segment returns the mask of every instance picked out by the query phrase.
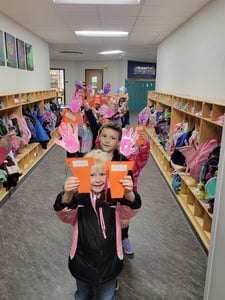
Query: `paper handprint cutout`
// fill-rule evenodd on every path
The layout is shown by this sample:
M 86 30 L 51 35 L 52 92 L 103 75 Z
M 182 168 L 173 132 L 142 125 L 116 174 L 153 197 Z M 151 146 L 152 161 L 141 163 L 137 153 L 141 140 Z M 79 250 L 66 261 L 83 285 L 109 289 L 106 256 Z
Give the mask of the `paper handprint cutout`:
M 70 98 L 69 101 L 69 106 L 72 112 L 76 112 L 74 113 L 78 112 L 82 104 L 82 98 L 79 93 L 73 93 L 72 97 L 72 101 Z
M 138 133 L 131 128 L 127 133 L 127 130 L 124 128 L 123 127 L 122 134 L 122 138 L 120 144 L 120 153 L 121 153 L 126 156 L 128 156 L 137 150 L 137 147 L 134 147 L 134 146 L 137 141 L 139 137 Z
M 79 147 L 78 134 L 78 126 L 75 126 L 75 129 L 74 127 L 71 123 L 67 123 L 61 122 L 61 123 L 58 129 L 59 132 L 62 137 L 62 140 L 56 139 L 53 141 L 57 144 L 62 147 L 67 151 L 71 153 L 73 153 L 79 151 L 80 145 Z
M 98 111 L 100 114 L 104 115 L 104 117 L 109 118 L 110 118 L 116 113 L 106 105 L 105 104 L 101 106 Z

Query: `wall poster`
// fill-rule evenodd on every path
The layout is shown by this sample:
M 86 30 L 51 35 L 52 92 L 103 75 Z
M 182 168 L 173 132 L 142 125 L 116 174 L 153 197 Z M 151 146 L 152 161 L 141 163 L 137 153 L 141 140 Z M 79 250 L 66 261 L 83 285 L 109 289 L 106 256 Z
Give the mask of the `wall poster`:
M 17 52 L 18 68 L 21 69 L 26 69 L 26 62 L 25 49 L 25 45 L 24 41 L 20 40 L 21 39 L 16 39 Z
M 4 31 L 0 30 L 0 66 L 5 66 L 5 60 L 4 45 L 4 41 L 3 32 Z
M 27 70 L 32 71 L 34 70 L 33 59 L 33 50 L 32 45 L 31 45 L 27 43 L 25 43 L 26 59 L 27 66 Z
M 17 64 L 16 49 L 15 37 L 10 34 L 6 32 L 5 33 L 5 42 L 6 54 L 7 66 L 17 68 Z

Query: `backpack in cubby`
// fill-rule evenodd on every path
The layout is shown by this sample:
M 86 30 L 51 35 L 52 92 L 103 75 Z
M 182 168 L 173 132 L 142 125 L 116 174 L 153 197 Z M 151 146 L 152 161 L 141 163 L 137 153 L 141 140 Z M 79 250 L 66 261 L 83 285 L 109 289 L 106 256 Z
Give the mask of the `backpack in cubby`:
M 216 139 L 209 139 L 202 143 L 196 151 L 187 162 L 187 169 L 190 170 L 190 175 L 196 179 L 198 179 L 199 180 L 202 167 L 206 162 L 208 159 L 209 155 L 212 150 L 218 146 L 218 143 Z
M 19 148 L 23 147 L 29 143 L 29 133 L 28 133 L 26 125 L 24 119 L 20 118 L 17 114 L 13 113 L 10 113 L 8 116 L 8 122 L 10 125 L 15 127 L 16 129 L 17 136 L 21 138 L 21 140 L 19 144 Z

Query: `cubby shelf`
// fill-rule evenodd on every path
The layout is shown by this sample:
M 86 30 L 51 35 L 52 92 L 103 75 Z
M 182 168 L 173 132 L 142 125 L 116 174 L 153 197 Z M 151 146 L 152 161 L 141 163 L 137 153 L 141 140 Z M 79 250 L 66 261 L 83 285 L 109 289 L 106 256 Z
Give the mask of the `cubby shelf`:
M 44 109 L 44 104 L 50 101 L 56 103 L 56 91 L 52 90 L 44 90 L 42 91 L 31 92 L 23 93 L 19 93 L 7 95 L 0 95 L 0 113 L 0 117 L 5 116 L 7 117 L 8 113 L 14 112 L 20 117 L 22 117 L 22 107 L 29 107 L 32 111 L 35 103 L 38 106 L 41 113 L 43 113 Z M 31 143 L 22 148 L 18 148 L 18 155 L 16 158 L 17 162 L 22 174 L 19 178 L 19 183 L 18 181 L 17 186 L 20 182 L 27 174 L 54 145 L 54 139 L 59 136 L 57 128 L 51 132 L 51 138 L 48 143 L 46 149 L 43 149 L 40 143 Z M 0 190 L 0 202 L 8 195 L 12 192 L 13 188 L 11 188 L 8 192 L 3 186 L 1 183 Z
M 209 249 L 212 219 L 213 215 L 208 211 L 207 200 L 205 201 L 201 199 L 197 192 L 198 181 L 186 173 L 185 169 L 170 162 L 171 153 L 165 151 L 157 138 L 154 128 L 147 128 L 151 145 L 151 153 L 159 168 L 187 217 L 191 223 L 206 249 Z M 187 119 L 189 125 L 189 129 L 193 129 L 193 127 L 197 125 L 200 131 L 199 144 L 210 138 L 215 138 L 219 141 L 221 141 L 223 125 L 223 117 L 225 113 L 225 105 L 207 100 L 194 98 L 178 95 L 170 94 L 154 91 L 149 91 L 148 94 L 147 105 L 152 106 L 158 111 L 164 110 L 167 108 L 171 108 L 171 115 L 170 128 L 174 128 L 175 124 L 180 123 Z M 179 193 L 175 193 L 172 187 L 172 174 L 175 169 L 181 177 L 181 189 Z M 171 140 L 171 130 L 168 138 Z

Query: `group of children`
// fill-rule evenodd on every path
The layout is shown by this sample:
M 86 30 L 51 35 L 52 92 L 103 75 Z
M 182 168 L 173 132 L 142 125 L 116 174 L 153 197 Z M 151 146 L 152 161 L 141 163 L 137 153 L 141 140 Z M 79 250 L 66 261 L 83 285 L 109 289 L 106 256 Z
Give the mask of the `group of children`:
M 115 295 L 116 279 L 123 267 L 123 251 L 127 254 L 133 254 L 134 250 L 132 245 L 129 240 L 128 235 L 129 221 L 138 211 L 141 206 L 141 200 L 137 190 L 138 177 L 142 169 L 148 161 L 150 148 L 147 133 L 143 132 L 141 136 L 144 142 L 138 149 L 137 153 L 131 155 L 126 157 L 119 152 L 119 147 L 122 136 L 122 123 L 119 123 L 114 120 L 103 123 L 100 116 L 91 108 L 88 105 L 87 101 L 83 101 L 84 113 L 88 125 L 92 132 L 93 137 L 92 150 L 87 152 L 84 156 L 93 158 L 95 164 L 90 167 L 90 193 L 79 193 L 78 188 L 80 183 L 78 178 L 74 177 L 68 177 L 65 182 L 63 193 L 58 194 L 54 207 L 56 214 L 63 222 L 73 225 L 73 232 L 72 245 L 69 258 L 69 268 L 72 275 L 76 278 L 77 288 L 74 296 L 76 300 L 87 299 L 92 299 L 95 293 L 98 300 L 102 300 L 115 299 Z M 104 167 L 106 161 L 133 161 L 133 169 L 120 182 L 124 189 L 124 196 L 121 198 L 111 198 L 107 172 Z M 67 157 L 75 157 L 75 153 L 67 153 Z

